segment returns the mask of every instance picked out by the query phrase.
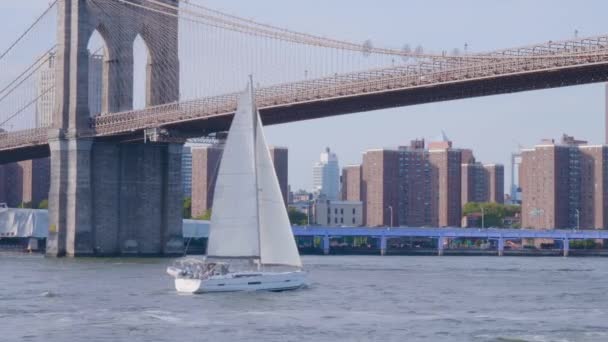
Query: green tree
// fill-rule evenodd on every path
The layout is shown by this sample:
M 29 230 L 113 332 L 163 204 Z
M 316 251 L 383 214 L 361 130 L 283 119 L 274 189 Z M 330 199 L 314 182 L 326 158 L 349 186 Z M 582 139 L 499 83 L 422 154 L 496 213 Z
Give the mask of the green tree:
M 48 201 L 49 200 L 45 199 L 41 201 L 38 206 L 39 209 L 48 209 Z
M 211 210 L 207 210 L 205 213 L 205 214 L 194 217 L 194 219 L 199 220 L 210 220 L 211 218 L 212 212 Z
M 192 218 L 191 217 L 192 201 L 190 197 L 186 197 L 183 201 L 183 218 L 188 219 Z
M 469 202 L 464 205 L 463 210 L 463 215 L 466 216 L 473 214 L 482 215 L 482 209 L 483 207 L 484 227 L 497 227 L 501 228 L 504 227 L 503 221 L 505 217 L 513 217 L 520 213 L 520 207 L 513 205 L 507 205 L 496 203 L 485 203 Z
M 292 225 L 307 225 L 308 221 L 307 214 L 300 211 L 294 208 L 289 208 L 288 213 L 290 221 Z
M 32 203 L 30 202 L 21 202 L 21 203 L 18 208 L 26 208 L 31 209 L 32 207 Z

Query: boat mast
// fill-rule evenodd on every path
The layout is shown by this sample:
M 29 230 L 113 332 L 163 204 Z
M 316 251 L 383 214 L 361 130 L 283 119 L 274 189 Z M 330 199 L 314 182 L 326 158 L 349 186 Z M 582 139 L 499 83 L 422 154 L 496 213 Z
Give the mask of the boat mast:
M 255 189 L 256 211 L 257 212 L 256 219 L 257 224 L 256 228 L 258 233 L 258 242 L 259 260 L 257 266 L 258 270 L 260 269 L 262 260 L 261 259 L 261 247 L 260 224 L 259 195 L 258 173 L 257 138 L 258 117 L 254 90 L 253 76 L 251 73 L 249 76 L 250 88 L 251 106 L 251 110 L 253 117 L 253 155 L 254 165 L 255 185 Z

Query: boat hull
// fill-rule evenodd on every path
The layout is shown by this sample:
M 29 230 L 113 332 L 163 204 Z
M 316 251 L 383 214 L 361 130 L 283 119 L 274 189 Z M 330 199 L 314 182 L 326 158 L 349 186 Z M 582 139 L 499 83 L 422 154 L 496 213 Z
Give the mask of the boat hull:
M 224 276 L 215 276 L 205 279 L 175 278 L 175 284 L 176 290 L 181 293 L 189 293 L 194 294 L 218 292 L 264 291 L 280 291 L 295 290 L 304 287 L 306 284 L 305 272 L 299 271 L 295 272 L 289 272 L 271 273 L 267 272 L 251 273 L 237 273 Z

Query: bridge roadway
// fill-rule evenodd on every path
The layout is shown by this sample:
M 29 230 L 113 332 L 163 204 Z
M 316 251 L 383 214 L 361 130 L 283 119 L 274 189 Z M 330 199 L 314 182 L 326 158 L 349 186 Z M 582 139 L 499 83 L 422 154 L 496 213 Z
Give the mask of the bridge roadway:
M 258 89 L 257 94 L 258 105 L 265 125 L 270 125 L 345 114 L 434 102 L 583 84 L 608 81 L 608 35 L 572 41 L 551 42 L 534 46 L 501 51 L 486 55 L 479 55 L 480 59 L 442 60 L 333 76 L 324 78 L 284 84 Z M 99 115 L 90 122 L 90 131 L 79 136 L 116 141 L 142 141 L 145 130 L 160 129 L 167 134 L 160 136 L 169 140 L 176 134 L 179 138 L 200 136 L 215 132 L 227 130 L 236 106 L 236 93 L 167 104 L 145 109 Z M 0 162 L 5 162 L 49 156 L 47 128 L 27 130 L 0 134 Z

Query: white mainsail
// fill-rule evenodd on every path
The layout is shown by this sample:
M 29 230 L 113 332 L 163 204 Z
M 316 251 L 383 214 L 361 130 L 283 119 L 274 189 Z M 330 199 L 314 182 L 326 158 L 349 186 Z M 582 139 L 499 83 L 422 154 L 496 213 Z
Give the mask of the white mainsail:
M 239 96 L 238 105 L 228 136 L 221 162 L 216 185 L 207 251 L 208 258 L 250 258 L 259 259 L 262 265 L 282 265 L 298 267 L 302 266 L 272 160 L 267 147 L 259 114 L 256 108 L 251 81 L 247 90 Z
M 254 125 L 251 113 L 254 107 L 251 96 L 243 93 L 238 100 L 237 110 L 233 119 L 222 157 L 215 188 L 209 236 L 207 247 L 207 257 L 212 258 L 259 258 L 260 254 L 259 246 L 258 217 L 258 207 L 255 200 L 257 188 L 256 181 L 254 137 Z

